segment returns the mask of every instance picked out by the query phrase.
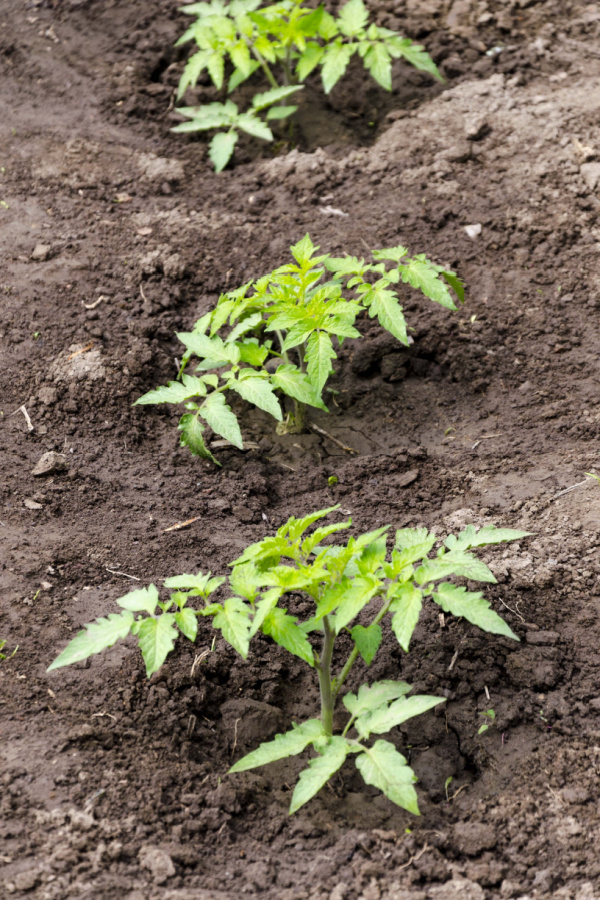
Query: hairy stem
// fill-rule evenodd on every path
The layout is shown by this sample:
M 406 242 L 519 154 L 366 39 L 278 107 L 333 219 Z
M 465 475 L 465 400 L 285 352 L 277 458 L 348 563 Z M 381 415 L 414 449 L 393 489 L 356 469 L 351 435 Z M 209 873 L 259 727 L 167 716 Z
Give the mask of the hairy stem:
M 278 339 L 281 352 L 283 358 L 286 364 L 290 363 L 289 357 L 287 353 L 283 348 L 284 343 L 284 339 L 283 335 L 281 331 L 276 329 L 276 334 Z
M 300 401 L 294 399 L 294 433 L 302 434 L 306 429 L 306 405 Z
M 359 654 L 357 647 L 355 645 L 340 673 L 333 680 L 331 685 L 332 689 L 333 702 L 335 702 L 343 685 L 346 680 L 348 675 L 357 659 Z M 381 621 L 388 611 L 394 597 L 392 597 L 385 601 L 381 608 L 373 620 L 371 625 L 377 624 Z
M 316 667 L 318 674 L 321 699 L 321 719 L 325 733 L 331 737 L 333 730 L 333 710 L 335 701 L 332 688 L 331 670 L 335 633 L 329 622 L 327 615 L 323 619 L 324 639 L 319 663 Z

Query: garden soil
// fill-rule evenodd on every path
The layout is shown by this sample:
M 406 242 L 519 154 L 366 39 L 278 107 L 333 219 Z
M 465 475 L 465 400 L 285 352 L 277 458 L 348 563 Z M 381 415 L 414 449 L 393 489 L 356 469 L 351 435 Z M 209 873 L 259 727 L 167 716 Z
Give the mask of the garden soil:
M 228 171 L 213 173 L 204 140 L 172 135 L 174 93 L 186 51 L 172 48 L 185 23 L 174 0 L 0 0 L 0 221 L 2 244 L 0 283 L 0 639 L 6 641 L 0 666 L 0 896 L 46 900 L 224 900 L 245 895 L 286 900 L 427 900 L 503 898 L 600 898 L 600 536 L 600 486 L 585 474 L 600 466 L 600 8 L 577 0 L 402 0 L 370 3 L 378 21 L 424 43 L 445 74 L 444 86 L 397 63 L 391 96 L 373 86 L 358 67 L 324 100 L 313 82 L 304 93 L 294 144 L 241 144 Z M 464 622 L 426 612 L 407 656 L 390 640 L 368 672 L 358 665 L 348 683 L 398 677 L 448 703 L 393 734 L 418 774 L 421 818 L 412 817 L 363 784 L 348 765 L 306 808 L 288 818 L 291 787 L 304 761 L 291 760 L 232 777 L 225 772 L 240 755 L 319 709 L 314 672 L 264 638 L 256 639 L 246 663 L 202 622 L 196 646 L 184 641 L 149 682 L 137 649 L 128 642 L 77 666 L 46 675 L 47 666 L 84 623 L 115 610 L 114 600 L 133 587 L 202 568 L 221 575 L 245 545 L 270 533 L 290 516 L 337 504 L 357 529 L 427 525 L 442 536 L 470 522 L 528 529 L 534 537 L 483 553 L 499 582 L 485 591 L 521 642 L 485 635 Z M 457 270 L 468 286 L 466 304 L 455 314 L 405 291 L 405 308 L 414 341 L 406 351 L 368 318 L 358 320 L 363 339 L 345 343 L 328 399 L 330 414 L 313 411 L 307 434 L 277 436 L 267 416 L 239 407 L 248 450 L 215 449 L 221 469 L 179 448 L 175 410 L 131 406 L 140 393 L 175 376 L 181 347 L 174 335 L 213 307 L 219 295 L 287 261 L 288 247 L 308 231 L 325 252 L 361 254 L 401 243 Z M 479 736 L 487 709 L 496 722 Z M 207 84 L 199 85 L 199 99 L 215 98 Z

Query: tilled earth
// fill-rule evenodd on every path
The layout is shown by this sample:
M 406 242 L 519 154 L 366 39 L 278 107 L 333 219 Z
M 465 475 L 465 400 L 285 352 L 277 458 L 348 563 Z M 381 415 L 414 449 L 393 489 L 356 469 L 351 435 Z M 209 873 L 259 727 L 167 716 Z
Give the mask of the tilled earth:
M 244 894 L 291 900 L 478 900 L 493 898 L 600 898 L 600 694 L 598 653 L 600 487 L 584 474 L 599 468 L 600 9 L 582 2 L 408 0 L 370 3 L 379 21 L 425 43 L 447 77 L 443 87 L 399 64 L 394 70 L 395 92 L 385 96 L 356 68 L 325 102 L 314 84 L 304 93 L 296 148 L 242 145 L 230 170 L 214 175 L 202 141 L 172 136 L 172 102 L 184 55 L 171 48 L 184 23 L 173 0 L 0 0 L 1 118 L 0 220 L 2 227 L 0 338 L 0 544 L 1 736 L 0 894 L 59 900 L 224 900 Z M 425 524 L 443 535 L 473 521 L 528 529 L 534 537 L 484 555 L 499 580 L 488 595 L 522 640 L 518 645 L 432 613 L 421 621 L 408 657 L 390 642 L 370 670 L 350 679 L 402 678 L 449 701 L 398 734 L 419 777 L 421 819 L 408 816 L 345 769 L 315 800 L 289 819 L 289 793 L 300 764 L 294 761 L 226 778 L 230 762 L 319 705 L 312 670 L 261 638 L 245 663 L 204 624 L 195 647 L 183 643 L 148 683 L 136 648 L 126 643 L 84 664 L 46 676 L 46 667 L 84 622 L 108 613 L 129 587 L 200 569 L 221 573 L 240 550 L 287 519 L 338 502 L 359 529 Z M 257 450 L 219 450 L 221 471 L 179 449 L 175 412 L 130 405 L 143 391 L 174 376 L 180 346 L 173 332 L 188 329 L 222 292 L 285 262 L 289 246 L 308 231 L 325 252 L 358 254 L 400 242 L 457 270 L 468 285 L 467 304 L 456 314 L 405 296 L 414 341 L 408 353 L 366 318 L 358 323 L 364 338 L 343 345 L 329 416 L 315 411 L 311 421 L 355 454 L 319 432 L 278 437 L 268 418 L 240 407 L 244 434 Z M 67 471 L 42 476 L 31 474 L 46 451 L 65 454 Z M 496 712 L 494 727 L 478 736 L 482 710 Z

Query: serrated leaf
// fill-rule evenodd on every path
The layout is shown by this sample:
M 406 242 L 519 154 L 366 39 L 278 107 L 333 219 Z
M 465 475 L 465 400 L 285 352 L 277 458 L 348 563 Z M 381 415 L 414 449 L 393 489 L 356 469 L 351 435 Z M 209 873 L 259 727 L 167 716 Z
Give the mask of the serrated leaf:
M 375 657 L 381 644 L 382 636 L 382 632 L 381 628 L 378 624 L 374 623 L 367 627 L 359 625 L 354 626 L 351 630 L 351 636 L 355 643 L 359 653 L 367 666 L 369 666 Z
M 221 465 L 212 454 L 204 442 L 204 427 L 195 414 L 187 413 L 182 416 L 177 427 L 181 432 L 180 441 L 180 445 L 188 448 L 193 455 L 210 460 L 220 467 Z
M 351 519 L 346 522 L 343 522 L 321 527 L 317 529 L 308 537 L 304 540 L 301 547 L 302 553 L 305 558 L 309 556 L 318 545 L 330 535 L 346 529 L 351 526 Z
M 405 59 L 416 68 L 420 70 L 425 71 L 432 75 L 438 80 L 442 82 L 444 81 L 437 67 L 422 45 L 414 43 L 409 39 L 405 39 L 395 35 L 394 38 L 386 40 L 386 45 L 391 55 L 397 58 L 401 57 Z
M 198 412 L 210 426 L 214 432 L 227 440 L 239 449 L 243 449 L 243 440 L 237 419 L 231 408 L 227 405 L 223 394 L 215 392 L 209 395 Z
M 241 70 L 236 67 L 229 78 L 226 92 L 231 93 L 257 70 L 260 65 L 256 60 L 251 60 L 249 68 L 247 72 Z
M 220 49 L 215 49 L 210 55 L 207 61 L 206 66 L 212 81 L 216 88 L 219 89 L 223 86 L 225 60 L 224 55 L 224 51 Z
M 262 110 L 282 100 L 303 89 L 303 85 L 290 85 L 278 87 L 262 93 L 258 94 L 253 97 L 252 104 L 253 108 L 257 111 Z
M 464 284 L 453 271 L 445 270 L 441 270 L 440 275 L 454 291 L 461 303 L 464 302 Z
M 433 600 L 445 611 L 458 617 L 462 617 L 488 633 L 498 634 L 515 640 L 519 640 L 504 620 L 490 608 L 490 602 L 479 592 L 468 592 L 465 587 L 449 583 L 439 584 L 432 596 Z
M 213 619 L 213 627 L 221 631 L 224 639 L 246 660 L 249 647 L 251 620 L 251 608 L 242 600 L 236 597 L 231 597 L 226 600 Z
M 307 746 L 325 736 L 322 724 L 319 719 L 311 719 L 297 726 L 284 734 L 277 734 L 273 741 L 263 743 L 256 749 L 241 759 L 230 768 L 229 774 L 244 771 L 268 764 L 275 761 L 297 755 L 303 751 Z
M 159 594 L 156 586 L 153 584 L 145 588 L 143 588 L 132 591 L 123 596 L 116 601 L 121 608 L 134 612 L 146 612 L 151 615 L 154 613 L 159 599 Z
M 395 585 L 394 592 L 394 598 L 389 610 L 393 613 L 391 627 L 402 649 L 408 654 L 411 637 L 418 622 L 422 607 L 422 593 L 411 584 Z
M 234 567 L 229 577 L 229 582 L 233 591 L 248 600 L 253 601 L 259 589 L 263 583 L 262 574 L 258 572 L 255 564 L 251 561 Z
M 260 629 L 266 617 L 269 613 L 277 604 L 282 592 L 279 588 L 273 588 L 263 594 L 260 600 L 256 603 L 255 612 L 250 631 L 250 638 L 252 638 Z
M 197 621 L 197 616 L 193 609 L 189 608 L 185 608 L 174 614 L 175 623 L 176 623 L 179 629 L 190 641 L 194 642 L 196 639 L 198 627 Z
M 422 566 L 418 568 L 415 574 L 415 581 L 421 585 L 454 575 L 476 581 L 488 583 L 496 583 L 496 579 L 486 564 L 469 553 L 461 550 L 452 550 L 436 558 L 426 560 Z
M 322 331 L 315 331 L 309 338 L 307 344 L 306 356 L 307 366 L 307 374 L 317 394 L 321 393 L 324 386 L 333 370 L 331 360 L 336 358 L 336 354 L 329 335 Z
M 429 532 L 425 526 L 418 528 L 410 528 L 397 530 L 395 536 L 395 547 L 401 550 L 408 549 L 422 544 L 431 540 L 431 548 L 435 542 L 435 534 Z
M 384 536 L 368 544 L 357 559 L 357 568 L 361 575 L 371 575 L 377 571 L 381 566 L 387 554 L 386 543 L 386 537 Z
M 341 8 L 337 21 L 338 27 L 343 34 L 348 37 L 353 37 L 359 35 L 364 29 L 368 21 L 368 12 L 362 0 L 349 0 Z
M 317 43 L 312 41 L 307 43 L 304 51 L 298 60 L 296 68 L 296 75 L 300 81 L 304 81 L 319 64 L 323 56 L 324 48 Z
M 231 61 L 235 68 L 239 70 L 246 77 L 250 76 L 252 69 L 252 61 L 249 48 L 245 40 L 241 39 L 236 44 L 229 48 L 229 54 Z
M 355 727 L 361 737 L 365 739 L 371 734 L 380 734 L 385 733 L 414 717 L 421 715 L 440 703 L 445 702 L 445 698 L 420 695 L 416 695 L 408 698 L 403 696 L 391 703 L 389 707 L 382 706 L 357 718 L 355 722 Z
M 249 402 L 273 416 L 278 421 L 283 421 L 283 415 L 278 400 L 273 392 L 273 388 L 269 380 L 261 377 L 249 377 L 241 380 L 231 382 L 230 387 L 238 393 L 245 400 Z
M 392 91 L 392 70 L 390 54 L 383 43 L 375 43 L 368 48 L 364 56 L 363 61 L 365 66 L 372 76 L 385 90 Z
M 381 707 L 386 707 L 389 703 L 410 692 L 412 688 L 408 683 L 388 680 L 384 680 L 370 685 L 361 685 L 357 695 L 348 692 L 343 698 L 343 704 L 353 717 L 358 717 Z
M 167 578 L 163 583 L 166 588 L 176 590 L 192 590 L 204 596 L 207 596 L 219 587 L 225 580 L 225 578 L 219 577 L 212 577 L 210 572 L 204 574 L 200 572 L 196 574 L 183 574 Z
M 174 626 L 175 614 L 165 613 L 156 618 L 152 617 L 145 619 L 139 623 L 137 632 L 139 645 L 146 667 L 146 673 L 148 678 L 161 667 L 167 656 L 173 649 L 178 633 Z
M 375 786 L 397 805 L 418 816 L 419 814 L 417 794 L 413 786 L 417 779 L 406 760 L 395 748 L 391 743 L 379 739 L 375 744 L 356 757 L 356 764 L 366 784 Z
M 295 617 L 287 614 L 285 610 L 274 608 L 266 616 L 261 627 L 262 632 L 272 638 L 276 643 L 295 655 L 307 662 L 310 666 L 314 666 L 314 656 L 312 648 L 304 632 L 299 628 Z
M 98 618 L 92 623 L 87 624 L 48 667 L 47 672 L 81 661 L 112 646 L 119 640 L 124 638 L 128 635 L 135 620 L 133 614 L 127 610 L 119 614 L 111 613 L 105 618 Z
M 290 247 L 290 251 L 299 266 L 308 266 L 314 254 L 319 248 L 313 244 L 309 234 L 308 233 L 299 241 Z
M 352 46 L 338 40 L 328 45 L 326 49 L 322 61 L 322 67 L 321 72 L 323 87 L 326 94 L 330 93 L 334 86 L 344 74 L 346 70 L 353 52 Z
M 248 134 L 254 137 L 269 141 L 273 141 L 273 134 L 270 128 L 259 117 L 249 113 L 245 113 L 240 115 L 236 123 L 238 127 Z
M 210 144 L 208 154 L 212 162 L 217 173 L 222 171 L 232 157 L 238 136 L 235 131 L 217 133 L 213 138 Z
M 133 405 L 159 404 L 162 403 L 181 403 L 193 397 L 202 396 L 206 395 L 206 386 L 201 379 L 195 376 L 183 375 L 183 383 L 179 382 L 171 381 L 165 386 L 161 386 L 154 390 L 148 392 L 136 400 Z
M 372 575 L 354 577 L 346 589 L 339 604 L 333 621 L 333 625 L 337 634 L 358 615 L 361 610 L 369 603 L 383 583 Z
M 411 260 L 405 265 L 399 265 L 400 274 L 403 281 L 418 289 L 431 300 L 449 309 L 456 310 L 456 306 L 451 296 L 447 285 L 439 276 L 439 269 L 423 256 L 419 255 Z
M 287 395 L 298 401 L 327 411 L 327 408 L 321 399 L 316 395 L 312 385 L 308 380 L 305 374 L 299 369 L 292 365 L 282 364 L 271 376 L 271 381 L 275 387 L 281 390 Z
M 374 259 L 379 261 L 388 260 L 398 263 L 408 254 L 408 249 L 401 245 L 395 246 L 397 247 L 374 250 L 372 253 Z
M 474 525 L 468 525 L 458 536 L 450 535 L 444 542 L 445 546 L 450 550 L 467 550 L 473 547 L 486 546 L 517 540 L 530 536 L 533 533 L 505 528 L 496 528 L 492 523 L 476 530 Z
M 178 85 L 177 100 L 181 99 L 189 86 L 195 86 L 201 73 L 206 67 L 211 54 L 210 51 L 200 50 L 191 56 L 187 62 Z
M 183 332 L 177 334 L 178 339 L 184 344 L 189 351 L 201 359 L 206 359 L 215 360 L 222 364 L 230 363 L 234 364 L 238 362 L 240 357 L 239 350 L 235 344 L 231 343 L 226 343 L 218 336 L 209 337 L 208 335 L 195 332 Z
M 246 362 L 250 365 L 258 367 L 262 366 L 269 352 L 267 348 L 262 346 L 257 343 L 250 341 L 246 341 L 242 343 L 237 343 L 240 353 L 240 361 Z
M 293 793 L 289 812 L 292 814 L 316 795 L 327 782 L 341 767 L 350 751 L 350 747 L 344 738 L 340 736 L 332 736 L 320 755 L 310 760 L 307 768 L 302 771 Z

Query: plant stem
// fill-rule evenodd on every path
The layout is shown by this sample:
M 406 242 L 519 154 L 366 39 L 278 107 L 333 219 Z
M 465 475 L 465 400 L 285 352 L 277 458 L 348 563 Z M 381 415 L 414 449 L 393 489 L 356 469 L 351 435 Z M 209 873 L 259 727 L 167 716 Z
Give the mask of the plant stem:
M 286 364 L 290 363 L 289 357 L 286 350 L 283 349 L 284 341 L 283 335 L 281 331 L 276 329 L 276 333 L 279 343 L 281 353 Z
M 294 433 L 302 434 L 306 429 L 306 405 L 300 401 L 294 399 Z
M 356 645 L 355 645 L 348 658 L 339 675 L 334 678 L 331 686 L 332 690 L 333 702 L 335 703 L 341 689 L 359 654 Z M 388 611 L 394 597 L 391 597 L 385 601 L 380 610 L 373 620 L 372 625 L 379 624 Z
M 252 53 L 260 65 L 271 86 L 274 88 L 278 88 L 279 86 L 268 65 L 264 58 L 262 56 L 250 42 L 250 48 Z
M 324 637 L 320 662 L 316 667 L 318 674 L 321 699 L 321 719 L 326 736 L 331 736 L 333 732 L 333 720 L 334 696 L 332 690 L 331 668 L 335 633 L 330 624 L 327 615 L 323 619 Z

